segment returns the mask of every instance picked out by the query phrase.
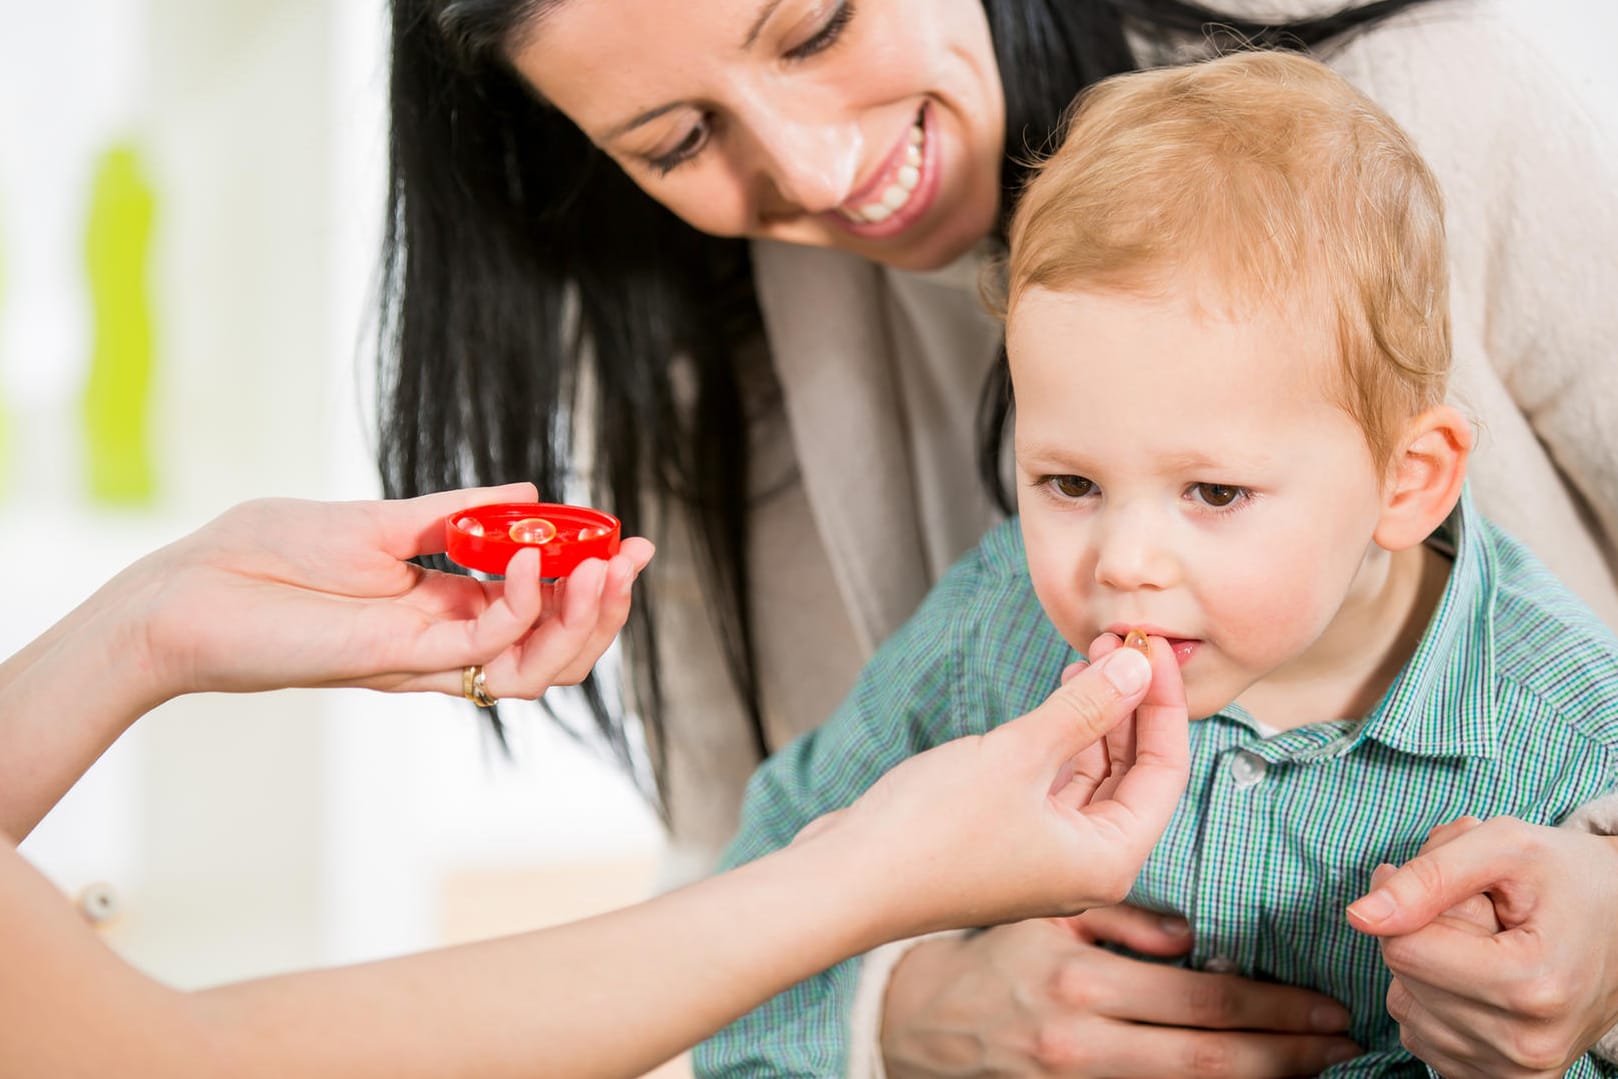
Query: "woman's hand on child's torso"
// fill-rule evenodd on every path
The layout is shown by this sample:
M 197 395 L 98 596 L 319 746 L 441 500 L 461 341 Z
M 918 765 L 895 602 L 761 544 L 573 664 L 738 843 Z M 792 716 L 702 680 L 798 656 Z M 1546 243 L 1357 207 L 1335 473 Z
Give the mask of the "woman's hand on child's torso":
M 1359 1049 L 1341 1033 L 1348 1025 L 1348 1013 L 1327 997 L 1311 991 L 1220 974 L 1196 972 L 1125 957 L 1096 946 L 1097 942 L 1117 943 L 1143 953 L 1171 956 L 1189 951 L 1192 938 L 1155 914 L 1126 907 L 1099 909 L 1073 919 L 1028 921 L 963 938 L 940 939 L 915 946 L 898 965 L 887 993 L 881 1045 L 890 1079 L 972 1075 L 1091 1076 L 1286 1076 L 1317 1073 L 1331 1063 L 1358 1055 Z

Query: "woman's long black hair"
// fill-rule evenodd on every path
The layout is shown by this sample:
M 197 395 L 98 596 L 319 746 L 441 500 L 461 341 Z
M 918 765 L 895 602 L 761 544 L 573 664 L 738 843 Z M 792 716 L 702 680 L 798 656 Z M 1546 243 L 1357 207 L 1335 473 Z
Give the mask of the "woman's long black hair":
M 532 480 L 545 498 L 575 493 L 620 515 L 626 534 L 649 534 L 662 510 L 684 511 L 692 522 L 714 624 L 761 757 L 766 754 L 747 574 L 748 509 L 747 408 L 742 389 L 744 345 L 761 334 L 746 243 L 698 234 L 645 194 L 561 114 L 539 102 L 503 59 L 510 41 L 550 0 L 393 0 L 390 159 L 379 325 L 380 464 L 387 496 L 401 497 L 463 485 Z M 1030 155 L 1049 146 L 1073 97 L 1091 82 L 1135 67 L 1125 25 L 1198 33 L 1211 24 L 1253 43 L 1309 48 L 1415 1 L 1385 0 L 1284 27 L 1249 23 L 1179 0 L 983 0 L 1005 91 L 1007 135 L 1002 206 L 1009 208 L 1023 184 Z M 644 725 L 655 801 L 665 782 L 659 651 L 653 628 L 656 560 L 638 589 L 627 633 L 634 706 Z M 985 390 L 979 433 L 984 476 L 1005 505 L 997 464 L 1011 405 L 1002 364 Z M 637 756 L 618 707 L 592 678 L 582 688 L 601 733 L 632 773 Z

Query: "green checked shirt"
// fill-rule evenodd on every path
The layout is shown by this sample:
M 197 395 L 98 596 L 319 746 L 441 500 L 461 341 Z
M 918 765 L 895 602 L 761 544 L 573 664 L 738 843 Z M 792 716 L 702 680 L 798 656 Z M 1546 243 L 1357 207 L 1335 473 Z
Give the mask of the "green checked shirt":
M 1374 940 L 1351 930 L 1343 915 L 1346 905 L 1367 890 L 1374 866 L 1412 858 L 1432 827 L 1464 814 L 1507 815 L 1547 825 L 1618 786 L 1618 640 L 1530 554 L 1476 515 L 1465 498 L 1434 540 L 1455 554 L 1450 580 L 1417 651 L 1370 715 L 1265 735 L 1238 706 L 1191 726 L 1191 780 L 1166 833 L 1144 866 L 1129 901 L 1188 918 L 1196 940 L 1189 966 L 1313 988 L 1344 1002 L 1355 1016 L 1350 1035 L 1370 1052 L 1325 1073 L 1331 1077 L 1428 1074 L 1400 1045 L 1397 1025 L 1384 1010 L 1389 978 Z M 900 760 L 947 740 L 988 730 L 1037 706 L 1058 684 L 1063 666 L 1077 657 L 1044 616 L 1029 581 L 1017 522 L 996 528 L 942 579 L 912 619 L 873 657 L 842 707 L 822 728 L 792 743 L 765 763 L 748 786 L 741 830 L 724 861 L 735 866 L 784 845 L 814 816 L 848 804 Z M 702 1076 L 842 1076 L 858 960 L 849 960 L 781 994 L 698 1047 L 695 1065 Z M 1618 1068 L 1587 1055 L 1569 1076 L 1618 1075 Z

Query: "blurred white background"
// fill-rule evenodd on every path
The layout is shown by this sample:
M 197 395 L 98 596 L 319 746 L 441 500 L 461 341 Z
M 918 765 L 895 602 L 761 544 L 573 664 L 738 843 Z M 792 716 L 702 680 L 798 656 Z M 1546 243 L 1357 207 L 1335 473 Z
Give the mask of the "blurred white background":
M 379 0 L 77 0 L 59 4 L 7 4 L 0 19 L 0 552 L 5 581 L 0 647 L 13 652 L 127 562 L 248 496 L 369 497 L 377 493 L 369 437 L 370 365 L 364 346 L 384 174 L 385 20 Z M 99 881 L 111 886 L 119 912 L 102 927 L 110 943 L 142 968 L 179 987 L 392 953 L 557 920 L 633 899 L 649 889 L 662 841 L 656 823 L 623 779 L 535 715 L 518 717 L 515 761 L 501 760 L 458 701 L 295 691 L 259 697 L 201 697 L 167 705 L 117 745 L 23 847 L 70 896 Z M 115 510 L 87 497 L 80 405 L 89 345 L 82 255 L 91 169 L 97 155 L 119 138 L 136 141 L 158 202 L 152 273 L 157 337 L 151 435 L 158 487 L 151 505 Z M 1520 0 L 1523 31 L 1561 59 L 1598 102 L 1618 102 L 1618 78 L 1604 65 L 1618 30 L 1618 6 L 1603 0 Z
M 0 27 L 0 564 L 7 567 L 0 645 L 9 655 L 125 564 L 247 496 L 375 497 L 367 329 L 385 171 L 385 14 L 376 0 L 207 3 L 184 0 L 78 0 L 67 4 L 7 5 Z M 25 853 L 71 896 L 96 883 L 110 886 L 119 911 L 103 928 L 108 941 L 144 970 L 180 987 L 382 955 L 570 918 L 636 899 L 648 892 L 663 842 L 659 826 L 627 782 L 532 711 L 515 716 L 515 760 L 502 759 L 464 701 L 299 690 L 257 697 L 207 696 L 164 706 L 119 743 L 22 846 Z M 158 491 L 150 504 L 115 508 L 89 498 L 80 405 L 90 344 L 84 237 L 95 159 L 117 140 L 134 140 L 157 201 L 151 272 L 156 333 L 150 428 Z

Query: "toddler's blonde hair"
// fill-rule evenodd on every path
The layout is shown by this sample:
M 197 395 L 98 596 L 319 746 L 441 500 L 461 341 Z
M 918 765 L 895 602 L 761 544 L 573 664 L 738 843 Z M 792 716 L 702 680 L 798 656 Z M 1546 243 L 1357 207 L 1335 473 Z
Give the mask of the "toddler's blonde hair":
M 1379 468 L 1390 462 L 1403 423 L 1443 400 L 1451 355 L 1442 199 L 1437 182 L 1405 133 L 1388 115 L 1326 66 L 1294 53 L 1250 51 L 1192 65 L 1126 74 L 1096 84 L 1077 101 L 1063 144 L 1041 167 L 1022 196 L 1011 224 L 1006 310 L 1030 287 L 1152 292 L 1190 272 L 1207 274 L 1228 303 L 1268 305 L 1315 320 L 1338 353 L 1331 394 L 1362 428 Z

